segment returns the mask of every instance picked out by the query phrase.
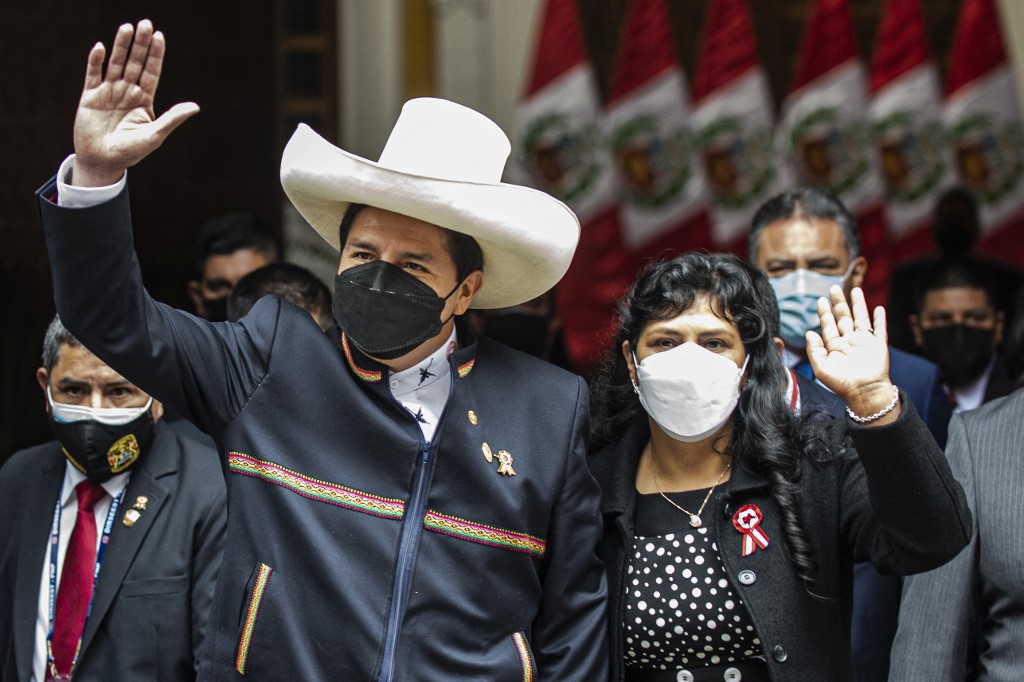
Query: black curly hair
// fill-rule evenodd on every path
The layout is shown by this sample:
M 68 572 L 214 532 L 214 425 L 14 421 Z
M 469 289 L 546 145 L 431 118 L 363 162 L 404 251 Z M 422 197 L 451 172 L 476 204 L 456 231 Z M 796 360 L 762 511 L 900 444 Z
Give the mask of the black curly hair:
M 736 466 L 742 466 L 765 479 L 780 511 L 789 553 L 809 591 L 815 580 L 816 564 L 814 551 L 804 531 L 802 501 L 798 485 L 804 462 L 817 462 L 840 454 L 823 419 L 817 414 L 801 418 L 794 417 L 784 399 L 784 370 L 774 341 L 779 329 L 777 301 L 764 273 L 734 255 L 690 252 L 668 261 L 655 262 L 645 269 L 619 304 L 620 326 L 613 346 L 591 384 L 591 451 L 610 445 L 643 411 L 632 385 L 621 347 L 626 340 L 635 348 L 642 331 L 650 321 L 668 319 L 688 310 L 698 296 L 708 293 L 714 313 L 736 325 L 749 358 L 747 376 L 732 423 L 731 442 L 728 446 Z

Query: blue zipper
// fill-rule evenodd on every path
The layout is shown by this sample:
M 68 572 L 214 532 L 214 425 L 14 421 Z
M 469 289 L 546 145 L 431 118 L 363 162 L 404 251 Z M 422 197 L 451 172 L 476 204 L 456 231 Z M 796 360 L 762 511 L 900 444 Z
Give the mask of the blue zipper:
M 423 440 L 421 431 L 419 460 L 416 464 L 416 470 L 412 496 L 407 506 L 402 528 L 398 559 L 386 633 L 383 660 L 377 682 L 392 682 L 399 633 L 407 606 L 409 585 L 412 572 L 412 566 L 422 531 L 427 496 L 426 491 L 429 470 L 430 456 L 434 449 L 433 444 Z M 448 396 L 439 418 L 434 440 L 436 443 L 454 388 L 455 378 L 452 377 Z M 404 406 L 392 397 L 393 402 L 408 415 L 409 413 Z

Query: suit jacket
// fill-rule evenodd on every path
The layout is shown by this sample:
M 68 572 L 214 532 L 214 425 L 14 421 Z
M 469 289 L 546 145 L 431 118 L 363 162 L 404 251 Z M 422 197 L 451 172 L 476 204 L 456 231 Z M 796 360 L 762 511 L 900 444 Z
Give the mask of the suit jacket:
M 851 633 L 852 658 L 858 682 L 884 682 L 889 674 L 890 653 L 898 622 L 901 578 L 895 575 L 882 575 L 869 561 L 854 564 Z M 952 412 L 952 406 L 942 387 L 937 368 L 933 363 L 890 346 L 890 377 L 894 384 L 903 389 L 920 413 L 926 416 L 925 421 L 933 437 L 943 445 L 946 437 L 946 424 Z M 845 420 L 845 404 L 838 396 L 798 373 L 802 396 L 806 395 L 809 403 L 818 405 L 834 417 Z
M 802 499 L 804 532 L 814 551 L 818 572 L 812 593 L 798 576 L 787 549 L 779 511 L 765 481 L 740 460 L 734 462 L 731 478 L 711 500 L 705 512 L 732 587 L 750 612 L 772 680 L 840 682 L 853 679 L 849 637 L 851 571 L 854 561 L 872 561 L 888 574 L 903 574 L 930 569 L 952 558 L 968 541 L 970 518 L 963 492 L 912 406 L 906 402 L 896 423 L 871 428 L 848 422 L 833 421 L 831 436 L 837 441 L 850 434 L 854 446 L 824 464 L 802 460 L 794 482 Z M 647 418 L 641 412 L 619 440 L 592 454 L 589 461 L 602 488 L 605 525 L 600 551 L 609 576 L 611 663 L 613 681 L 624 677 L 622 622 L 637 493 L 635 482 L 637 463 L 650 433 Z M 755 504 L 764 512 L 761 527 L 770 539 L 767 547 L 741 557 L 741 536 L 732 525 L 733 512 L 747 504 Z
M 185 680 L 195 676 L 223 548 L 226 525 L 225 487 L 212 449 L 176 436 L 164 423 L 156 423 L 153 443 L 134 467 L 97 581 L 74 678 L 81 681 L 136 680 Z M 64 475 L 66 459 L 55 441 L 16 452 L 0 470 L 0 678 L 5 682 L 29 680 L 35 656 L 35 632 L 40 585 L 54 507 Z M 127 527 L 120 521 L 139 495 L 149 498 L 135 525 Z
M 977 680 L 1015 682 L 1024 678 L 1024 546 L 1021 541 L 1021 521 L 1024 510 L 1024 389 L 1009 395 L 955 416 L 951 422 L 950 439 L 946 454 L 955 476 L 962 483 L 974 518 L 974 533 L 968 546 L 951 562 L 937 569 L 905 580 L 890 681 L 964 681 L 969 647 L 972 640 L 978 640 Z
M 40 205 L 54 276 L 57 307 L 66 328 L 107 364 L 215 437 L 228 481 L 229 530 L 208 632 L 212 641 L 199 669 L 201 679 L 235 679 L 242 673 L 259 679 L 346 680 L 602 680 L 605 673 L 606 580 L 594 550 L 600 537 L 599 489 L 586 467 L 584 435 L 588 427 L 588 392 L 580 378 L 488 340 L 477 342 L 467 325 L 459 324 L 460 347 L 448 357 L 452 388 L 432 440 L 427 443 L 414 417 L 389 393 L 388 368 L 359 353 L 334 329 L 325 335 L 305 312 L 272 296 L 262 299 L 240 323 L 210 323 L 153 301 L 145 292 L 132 248 L 127 192 L 93 208 L 62 209 L 49 202 L 50 188 L 43 188 Z M 498 473 L 500 452 L 510 453 L 514 476 Z

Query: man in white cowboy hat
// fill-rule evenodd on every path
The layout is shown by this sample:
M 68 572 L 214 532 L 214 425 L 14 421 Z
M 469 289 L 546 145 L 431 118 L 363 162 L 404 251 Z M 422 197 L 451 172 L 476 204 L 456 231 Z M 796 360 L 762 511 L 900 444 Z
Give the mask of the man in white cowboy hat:
M 181 103 L 156 119 L 152 105 L 164 52 L 164 37 L 147 21 L 118 30 L 104 76 L 104 46 L 92 48 L 75 125 L 75 152 L 38 195 L 52 266 L 58 309 L 68 328 L 111 366 L 213 435 L 221 451 L 229 495 L 228 537 L 199 678 L 378 680 L 600 680 L 606 678 L 605 582 L 594 549 L 600 534 L 598 491 L 584 460 L 587 392 L 582 380 L 486 340 L 477 341 L 459 316 L 471 306 L 498 307 L 519 304 L 550 288 L 568 267 L 578 236 L 578 222 L 565 206 L 541 192 L 499 183 L 509 142 L 491 121 L 461 106 L 435 99 L 407 103 L 378 164 L 347 154 L 301 126 L 284 152 L 281 180 L 290 198 L 318 233 L 342 250 L 333 309 L 340 325 L 324 335 L 305 312 L 272 297 L 262 299 L 238 324 L 207 322 L 155 302 L 145 293 L 133 251 L 124 170 L 142 160 L 199 107 Z

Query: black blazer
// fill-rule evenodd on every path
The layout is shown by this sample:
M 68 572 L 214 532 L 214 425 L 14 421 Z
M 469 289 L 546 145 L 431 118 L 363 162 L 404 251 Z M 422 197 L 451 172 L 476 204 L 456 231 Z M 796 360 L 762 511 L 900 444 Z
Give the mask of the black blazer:
M 604 572 L 594 550 L 600 537 L 599 490 L 584 461 L 589 395 L 581 378 L 485 339 L 477 343 L 467 325 L 460 325 L 461 348 L 449 355 L 452 389 L 432 443 L 426 444 L 415 418 L 389 394 L 387 370 L 343 342 L 336 329 L 325 335 L 307 313 L 274 297 L 263 298 L 239 324 L 211 323 L 154 302 L 144 291 L 132 247 L 127 193 L 93 208 L 62 209 L 52 205 L 45 187 L 39 200 L 54 276 L 57 307 L 65 326 L 107 364 L 215 437 L 222 454 L 229 499 L 228 539 L 207 633 L 212 640 L 200 667 L 201 679 L 235 679 L 241 671 L 258 679 L 377 680 L 393 664 L 393 680 L 602 680 L 605 675 L 606 590 Z M 512 453 L 515 477 L 497 474 L 498 462 L 485 459 L 483 445 Z
M 225 488 L 213 449 L 179 436 L 158 421 L 153 442 L 132 472 L 97 582 L 74 679 L 83 681 L 136 680 L 183 680 L 195 678 L 223 548 L 226 526 Z M 31 676 L 35 653 L 35 631 L 40 585 L 53 512 L 67 462 L 55 441 L 16 452 L 0 470 L 0 681 L 27 681 Z M 145 509 L 132 527 L 123 525 L 124 514 L 140 494 L 149 498 Z
M 805 532 L 815 551 L 819 578 L 814 591 L 825 599 L 810 596 L 788 555 L 778 513 L 765 481 L 737 462 L 731 478 L 708 505 L 719 517 L 717 542 L 727 574 L 751 615 L 773 680 L 853 680 L 850 649 L 851 570 L 855 561 L 871 561 L 886 574 L 906 574 L 925 571 L 951 559 L 970 540 L 971 518 L 961 486 L 954 480 L 947 463 L 905 394 L 901 394 L 903 411 L 895 424 L 869 428 L 848 423 L 854 447 L 828 465 L 803 464 L 798 482 L 803 501 Z M 636 501 L 635 475 L 639 456 L 650 434 L 646 417 L 642 412 L 619 441 L 593 454 L 589 461 L 602 489 L 602 509 L 606 527 L 599 552 L 609 576 L 611 680 L 624 679 L 622 621 L 626 568 L 634 537 L 633 523 Z M 732 526 L 732 513 L 747 503 L 756 504 L 764 514 L 762 525 L 770 540 L 767 548 L 741 557 L 741 535 Z M 835 438 L 842 438 L 843 421 L 835 421 Z

